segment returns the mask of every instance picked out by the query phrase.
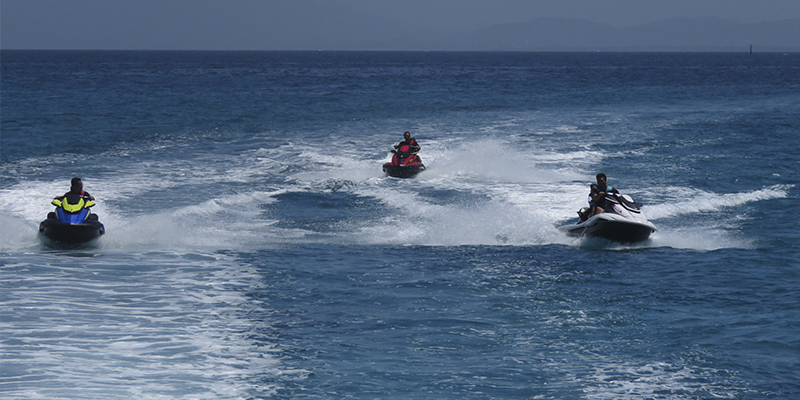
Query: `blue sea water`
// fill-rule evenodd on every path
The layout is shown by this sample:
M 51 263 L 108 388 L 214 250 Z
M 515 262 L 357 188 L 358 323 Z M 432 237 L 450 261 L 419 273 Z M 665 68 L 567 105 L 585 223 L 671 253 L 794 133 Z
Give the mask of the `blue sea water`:
M 800 399 L 800 191 L 800 54 L 604 53 L 222 52 L 2 51 L 0 130 L 0 397 L 4 399 L 311 399 L 334 398 L 531 399 Z M 607 173 L 611 185 L 636 198 L 658 230 L 649 241 L 631 246 L 566 237 L 556 228 L 574 220 L 598 171 Z M 74 175 L 98 201 L 95 211 L 108 230 L 96 245 L 74 249 L 52 249 L 38 242 L 37 227 Z M 409 180 L 383 177 L 380 167 L 407 129 L 418 139 L 428 170 Z

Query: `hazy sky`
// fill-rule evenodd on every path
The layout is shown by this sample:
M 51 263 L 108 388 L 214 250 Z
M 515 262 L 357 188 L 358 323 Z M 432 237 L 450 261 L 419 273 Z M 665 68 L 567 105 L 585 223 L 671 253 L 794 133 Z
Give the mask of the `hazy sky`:
M 674 17 L 715 17 L 743 23 L 800 19 L 800 0 L 0 0 L 0 44 L 2 48 L 27 49 L 143 49 L 238 50 L 304 49 L 316 40 L 333 40 L 349 35 L 418 35 L 465 31 L 503 23 L 525 22 L 544 17 L 562 17 L 587 20 L 616 27 L 627 27 Z

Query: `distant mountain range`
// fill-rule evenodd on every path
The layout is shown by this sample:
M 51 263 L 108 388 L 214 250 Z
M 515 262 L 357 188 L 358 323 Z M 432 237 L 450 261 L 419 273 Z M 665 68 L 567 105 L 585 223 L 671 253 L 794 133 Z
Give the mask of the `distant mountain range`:
M 369 39 L 345 40 L 338 44 L 344 49 L 385 50 L 526 51 L 748 51 L 752 44 L 754 51 L 800 51 L 800 20 L 791 20 L 746 24 L 715 18 L 671 18 L 628 28 L 616 28 L 586 20 L 558 18 L 541 18 L 524 23 L 504 24 L 458 33 L 448 32 L 420 31 L 392 37 L 376 32 L 366 35 Z

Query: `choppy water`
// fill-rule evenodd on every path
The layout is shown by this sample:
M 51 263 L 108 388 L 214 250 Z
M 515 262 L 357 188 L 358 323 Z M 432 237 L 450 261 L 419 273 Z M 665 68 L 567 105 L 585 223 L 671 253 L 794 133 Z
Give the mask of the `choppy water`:
M 798 174 L 800 163 L 800 55 L 792 54 L 197 52 L 3 52 L 0 169 L 0 285 L 0 398 L 131 398 L 178 399 L 325 398 L 758 399 L 800 397 Z M 648 242 L 630 246 L 567 238 L 558 231 L 585 202 L 589 182 L 602 170 L 611 184 L 645 204 L 644 213 L 660 228 Z M 95 208 L 108 232 L 95 247 L 53 250 L 38 243 L 37 226 L 51 208 L 49 199 L 66 191 L 70 177 L 79 175 L 99 203 Z M 383 177 L 380 166 L 407 129 L 419 140 L 427 170 L 411 181 Z

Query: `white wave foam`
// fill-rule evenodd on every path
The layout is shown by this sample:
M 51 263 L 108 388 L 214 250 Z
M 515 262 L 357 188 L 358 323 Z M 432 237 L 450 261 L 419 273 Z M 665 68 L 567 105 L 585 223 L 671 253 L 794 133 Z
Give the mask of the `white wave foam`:
M 449 138 L 425 140 L 421 156 L 429 169 L 411 181 L 384 178 L 379 166 L 390 158 L 389 153 L 365 146 L 346 153 L 332 152 L 313 143 L 284 143 L 280 147 L 219 156 L 215 161 L 197 159 L 153 160 L 129 165 L 124 174 L 112 174 L 87 180 L 87 187 L 98 199 L 95 210 L 108 230 L 100 244 L 109 249 L 143 249 L 247 248 L 306 239 L 322 240 L 454 245 L 463 244 L 530 244 L 573 243 L 554 228 L 575 218 L 575 211 L 586 204 L 587 184 L 593 180 L 592 167 L 603 159 L 604 153 L 579 148 L 564 152 L 540 149 L 526 136 L 513 136 L 505 138 L 487 137 L 472 141 Z M 370 212 L 359 213 L 367 219 L 341 221 L 335 233 L 320 235 L 312 230 L 280 227 L 281 215 L 264 218 L 262 205 L 277 201 L 275 195 L 293 192 L 324 192 L 341 189 L 362 197 L 374 198 L 397 211 L 397 216 L 369 218 Z M 0 191 L 0 200 L 8 206 L 2 211 L 4 246 L 14 248 L 29 247 L 39 221 L 52 209 L 49 199 L 65 190 L 66 181 L 26 181 Z M 756 201 L 786 197 L 790 186 L 775 186 L 745 193 L 717 194 L 686 187 L 668 188 L 671 197 L 664 203 L 644 205 L 645 215 L 652 220 L 716 211 Z M 710 239 L 700 249 L 751 246 L 749 242 L 730 236 L 725 226 L 704 227 L 680 226 L 658 230 L 653 244 L 692 249 L 692 236 Z M 180 193 L 174 204 L 163 198 L 152 213 L 136 215 L 124 207 L 143 193 Z M 472 205 L 459 203 L 444 204 L 420 193 L 437 190 L 458 192 L 484 200 Z M 214 192 L 209 186 L 235 184 L 233 191 Z M 640 193 L 662 193 L 662 188 L 641 187 Z M 137 201 L 140 214 L 148 206 L 146 197 Z M 272 182 L 268 190 L 262 182 L 266 178 Z M 366 141 L 386 140 L 377 135 Z M 192 205 L 193 196 L 203 200 Z
M 179 249 L 184 250 L 197 249 L 212 250 L 252 248 L 262 244 L 270 234 L 272 225 L 278 221 L 261 217 L 259 206 L 275 201 L 273 196 L 284 192 L 255 192 L 236 194 L 208 200 L 202 203 L 183 207 L 173 210 L 133 217 L 121 217 L 117 215 L 110 215 L 104 220 L 107 232 L 102 239 L 103 248 L 118 250 L 142 250 L 146 249 L 159 250 Z
M 0 251 L 6 252 L 18 250 L 38 245 L 37 233 L 38 235 L 38 225 L 22 219 L 17 216 L 0 213 L 0 243 Z
M 643 208 L 649 219 L 655 220 L 689 214 L 717 211 L 727 207 L 733 207 L 752 202 L 786 197 L 791 186 L 779 185 L 754 191 L 729 194 L 719 194 L 682 188 L 671 188 L 667 192 L 679 193 L 682 199 L 674 202 L 647 206 Z
M 74 261 L 59 254 L 41 255 L 31 267 L 31 256 L 22 266 L 4 266 L 4 277 L 14 283 L 5 286 L 4 307 L 10 313 L 25 312 L 26 319 L 14 318 L 14 325 L 0 326 L 0 332 L 8 342 L 0 351 L 7 373 L 5 395 L 10 398 L 192 398 L 202 399 L 262 397 L 276 394 L 278 383 L 264 383 L 263 378 L 306 373 L 282 366 L 275 356 L 276 350 L 262 331 L 269 323 L 264 306 L 246 295 L 261 281 L 259 271 L 218 254 L 147 252 L 138 257 L 111 254 Z
M 736 398 L 745 389 L 734 382 L 719 382 L 717 378 L 718 370 L 684 365 L 675 365 L 663 362 L 639 363 L 601 363 L 596 367 L 584 392 L 587 398 L 592 400 L 643 399 L 691 399 L 708 396 L 715 398 Z
M 739 236 L 734 232 L 716 227 L 696 226 L 691 226 L 687 227 L 672 227 L 669 229 L 661 229 L 652 235 L 649 245 L 655 247 L 667 247 L 705 251 L 709 251 L 727 248 L 736 248 L 745 249 L 754 247 L 755 240 L 751 238 Z
M 361 230 L 357 235 L 359 241 L 366 243 L 413 244 L 432 245 L 454 245 L 541 244 L 557 233 L 554 227 L 539 215 L 527 213 L 513 206 L 494 203 L 465 207 L 459 207 L 417 204 L 413 213 L 409 215 L 401 212 L 395 217 L 389 217 Z

